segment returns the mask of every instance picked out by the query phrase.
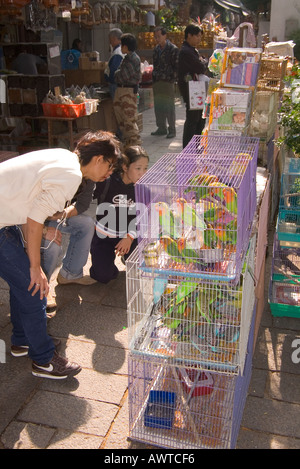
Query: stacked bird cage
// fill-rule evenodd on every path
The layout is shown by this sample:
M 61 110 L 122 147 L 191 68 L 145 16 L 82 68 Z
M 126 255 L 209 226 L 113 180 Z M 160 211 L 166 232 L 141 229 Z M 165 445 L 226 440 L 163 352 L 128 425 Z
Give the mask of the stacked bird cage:
M 142 355 L 130 354 L 129 359 L 129 430 L 131 439 L 157 446 L 166 448 L 191 449 L 235 449 L 251 375 L 253 347 L 254 319 L 249 336 L 246 360 L 243 372 L 236 375 L 228 373 L 219 373 L 212 371 L 205 371 L 200 368 L 190 368 L 186 366 L 171 367 L 168 359 L 158 359 L 153 358 L 146 360 Z
M 126 262 L 127 296 L 129 332 L 129 384 L 130 438 L 164 447 L 185 448 L 224 448 L 233 447 L 232 435 L 237 433 L 246 393 L 241 391 L 251 373 L 249 362 L 249 334 L 254 315 L 254 264 L 256 237 L 250 234 L 256 206 L 256 166 L 259 140 L 239 137 L 195 137 L 181 154 L 166 154 L 136 183 L 136 201 L 138 213 L 138 246 Z
M 214 280 L 239 280 L 243 259 L 247 250 L 256 206 L 256 173 L 259 139 L 246 137 L 235 137 L 195 136 L 180 155 L 166 154 L 136 183 L 136 200 L 140 203 L 139 238 L 140 264 L 175 273 L 179 270 L 187 275 Z
M 164 272 L 153 271 L 140 265 L 138 247 L 127 262 L 127 287 L 129 334 L 129 347 L 132 352 L 147 359 L 160 358 L 167 358 L 170 366 L 180 366 L 184 363 L 191 368 L 201 367 L 202 370 L 215 370 L 221 373 L 237 374 L 243 370 L 246 354 L 249 331 L 255 297 L 254 268 L 255 238 L 252 237 L 250 245 L 238 283 L 223 281 L 209 281 L 191 276 L 187 277 L 179 271 L 175 275 Z
M 282 57 L 268 56 L 263 56 L 261 60 L 259 72 L 257 82 L 257 91 L 275 91 L 282 92 L 284 87 L 284 78 L 287 72 L 287 59 L 283 59 Z
M 292 158 L 287 160 L 285 169 L 282 175 L 277 224 L 274 238 L 273 251 L 273 260 L 269 291 L 269 298 L 270 308 L 273 316 L 296 317 L 300 317 L 300 191 L 299 160 Z

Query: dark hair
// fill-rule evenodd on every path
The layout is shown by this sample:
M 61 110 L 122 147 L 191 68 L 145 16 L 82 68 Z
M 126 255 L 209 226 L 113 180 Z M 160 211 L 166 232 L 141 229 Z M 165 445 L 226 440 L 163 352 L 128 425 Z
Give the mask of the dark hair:
M 110 161 L 114 164 L 116 164 L 120 155 L 120 143 L 114 134 L 108 131 L 97 131 L 95 132 L 89 132 L 82 137 L 79 141 L 76 148 L 75 153 L 78 155 L 81 166 L 85 166 L 90 163 L 90 162 L 94 156 L 102 155 L 105 161 Z
M 133 163 L 144 157 L 148 159 L 149 162 L 149 157 L 147 153 L 144 148 L 138 145 L 132 145 L 134 146 L 129 146 L 124 149 L 122 156 L 122 158 L 118 159 L 118 160 L 116 168 L 116 172 L 121 173 L 123 173 L 123 165 L 127 166 L 127 169 Z
M 72 49 L 78 50 L 80 51 L 81 49 L 80 44 L 81 46 L 82 42 L 79 38 L 78 38 L 74 39 L 74 40 L 72 44 Z
M 136 39 L 134 35 L 130 33 L 126 33 L 121 36 L 121 44 L 127 46 L 129 51 L 135 51 L 137 48 L 137 43 Z
M 154 32 L 162 31 L 161 32 L 162 35 L 166 35 L 167 33 L 166 28 L 162 26 L 157 26 L 156 28 L 155 26 Z
M 200 26 L 193 24 L 189 24 L 185 29 L 185 39 L 187 39 L 188 35 L 189 34 L 194 36 L 195 35 L 199 35 L 197 34 L 202 33 L 202 28 Z

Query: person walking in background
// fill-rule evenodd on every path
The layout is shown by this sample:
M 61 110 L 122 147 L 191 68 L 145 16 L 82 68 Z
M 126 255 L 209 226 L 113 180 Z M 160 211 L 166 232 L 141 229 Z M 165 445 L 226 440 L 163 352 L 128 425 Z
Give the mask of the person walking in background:
M 113 105 L 117 122 L 121 132 L 124 146 L 139 145 L 141 144 L 141 139 L 139 133 L 138 122 L 137 96 L 139 84 L 141 80 L 141 62 L 140 58 L 136 52 L 137 44 L 135 36 L 130 33 L 122 34 L 121 41 L 121 48 L 122 52 L 125 56 L 116 72 L 114 76 L 117 87 L 115 92 Z
M 154 108 L 156 120 L 157 130 L 151 133 L 151 135 L 167 135 L 167 138 L 174 138 L 176 135 L 175 123 L 176 119 L 175 110 L 175 83 L 178 73 L 178 58 L 179 52 L 178 48 L 167 39 L 167 33 L 164 27 L 159 26 L 154 29 L 154 36 L 157 43 L 153 53 L 153 71 L 152 76 L 153 84 Z
M 57 212 L 64 212 L 67 201 L 72 199 L 83 179 L 99 182 L 109 177 L 120 153 L 119 142 L 110 132 L 90 132 L 79 141 L 75 153 L 59 148 L 41 150 L 28 153 L 4 162 L 0 164 L 0 276 L 9 284 L 10 304 L 10 313 L 12 325 L 11 354 L 16 357 L 28 355 L 32 360 L 32 375 L 40 377 L 54 379 L 62 379 L 78 374 L 81 370 L 80 366 L 69 361 L 57 353 L 53 339 L 47 334 L 46 298 L 49 292 L 48 280 L 41 266 L 41 244 L 45 220 Z
M 115 89 L 116 91 L 117 86 L 115 82 L 114 76 L 115 72 L 119 67 L 124 57 L 121 50 L 121 40 L 122 32 L 119 28 L 115 28 L 110 31 L 108 36 L 110 44 L 112 48 L 112 53 L 111 55 L 104 73 L 105 80 L 109 83 L 109 90 L 111 98 L 114 99 Z
M 178 84 L 181 96 L 186 105 L 186 118 L 183 133 L 183 149 L 186 146 L 194 135 L 201 135 L 205 125 L 205 121 L 202 117 L 202 110 L 190 110 L 189 105 L 189 99 L 188 80 L 196 80 L 196 75 L 205 74 L 207 69 L 207 61 L 201 57 L 196 47 L 200 43 L 202 30 L 198 25 L 190 24 L 185 29 L 185 39 L 179 51 L 178 74 Z

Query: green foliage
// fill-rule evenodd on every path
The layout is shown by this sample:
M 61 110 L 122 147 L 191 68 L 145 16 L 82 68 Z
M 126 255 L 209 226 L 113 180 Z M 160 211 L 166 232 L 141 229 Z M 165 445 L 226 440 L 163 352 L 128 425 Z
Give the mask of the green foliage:
M 178 12 L 179 8 L 178 6 L 172 10 L 167 8 L 162 8 L 155 12 L 156 18 L 156 24 L 165 27 L 167 31 L 178 31 L 182 29 L 182 27 L 178 26 L 179 21 L 178 18 Z
M 287 92 L 285 92 L 281 109 L 279 110 L 281 119 L 279 120 L 284 129 L 284 135 L 275 140 L 275 144 L 280 147 L 283 144 L 297 154 L 300 154 L 300 93 L 295 89 L 299 88 L 300 72 L 300 68 L 298 65 L 294 65 L 292 69 L 292 74 L 288 77 L 286 77 L 286 82 L 289 87 Z

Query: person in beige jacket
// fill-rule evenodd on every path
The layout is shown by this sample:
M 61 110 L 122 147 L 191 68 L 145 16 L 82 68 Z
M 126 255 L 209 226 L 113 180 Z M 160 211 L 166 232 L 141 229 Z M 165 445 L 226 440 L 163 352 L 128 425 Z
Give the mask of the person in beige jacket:
M 109 132 L 90 132 L 79 141 L 75 153 L 59 148 L 35 151 L 6 161 L 0 164 L 0 277 L 6 281 L 10 288 L 10 310 L 12 326 L 11 353 L 15 357 L 28 355 L 32 360 L 32 375 L 54 379 L 61 379 L 78 374 L 81 369 L 79 365 L 71 363 L 56 352 L 57 343 L 47 334 L 46 299 L 49 289 L 47 278 L 41 266 L 40 250 L 45 220 L 60 211 L 62 220 L 67 202 L 74 196 L 83 178 L 98 182 L 105 180 L 112 172 L 120 152 L 118 140 Z

